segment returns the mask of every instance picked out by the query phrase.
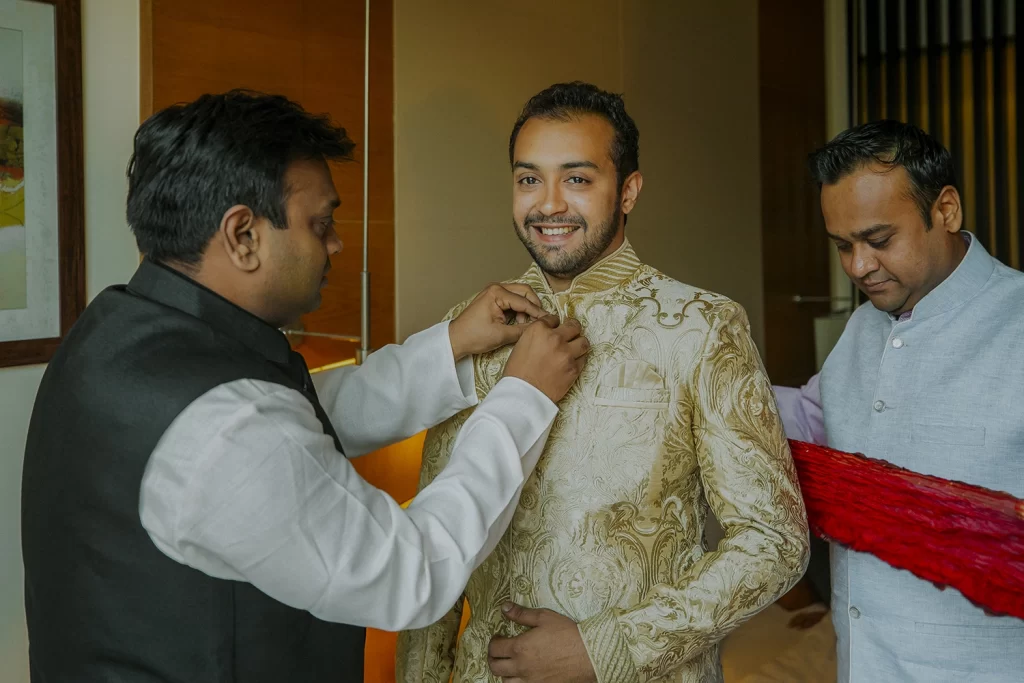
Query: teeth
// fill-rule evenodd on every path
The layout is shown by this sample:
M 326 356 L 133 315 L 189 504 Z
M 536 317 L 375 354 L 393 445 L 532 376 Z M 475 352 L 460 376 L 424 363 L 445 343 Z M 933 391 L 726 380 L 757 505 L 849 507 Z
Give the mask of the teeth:
M 542 235 L 550 236 L 566 234 L 570 233 L 577 229 L 574 225 L 574 227 L 542 228 L 541 229 Z

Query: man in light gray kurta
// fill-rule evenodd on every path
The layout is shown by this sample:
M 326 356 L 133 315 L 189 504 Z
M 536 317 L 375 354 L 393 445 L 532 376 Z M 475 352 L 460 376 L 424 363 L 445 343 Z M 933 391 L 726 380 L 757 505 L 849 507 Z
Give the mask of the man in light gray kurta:
M 915 127 L 890 121 L 867 124 L 841 134 L 812 157 L 812 168 L 822 188 L 821 202 L 828 233 L 838 247 L 845 271 L 871 301 L 857 309 L 821 372 L 801 390 L 775 387 L 789 437 L 814 440 L 843 451 L 860 452 L 918 472 L 987 487 L 1024 498 L 1024 275 L 994 260 L 974 236 L 961 231 L 962 213 L 951 157 L 939 143 Z M 988 615 L 953 589 L 942 590 L 870 555 L 831 546 L 832 617 L 837 630 L 839 682 L 999 683 L 1024 680 L 1024 621 Z M 814 424 L 823 414 L 824 434 Z

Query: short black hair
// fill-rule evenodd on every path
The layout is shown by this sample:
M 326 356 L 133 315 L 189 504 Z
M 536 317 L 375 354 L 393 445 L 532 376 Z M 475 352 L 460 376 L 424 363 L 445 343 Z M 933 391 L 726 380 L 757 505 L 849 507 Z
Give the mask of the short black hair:
M 285 173 L 290 164 L 304 160 L 350 160 L 354 145 L 344 129 L 333 124 L 327 115 L 311 115 L 298 104 L 282 96 L 237 89 L 221 94 L 204 94 L 195 101 L 171 106 L 146 119 L 134 136 L 134 150 L 127 170 L 128 182 L 127 219 L 141 252 L 156 261 L 173 261 L 191 265 L 199 263 L 208 244 L 217 231 L 224 213 L 233 205 L 247 205 L 257 217 L 265 217 L 277 228 L 287 227 Z
M 537 118 L 567 121 L 585 114 L 592 114 L 604 117 L 613 127 L 615 133 L 610 154 L 616 168 L 618 184 L 621 189 L 624 180 L 639 168 L 639 134 L 636 124 L 626 111 L 622 96 L 605 91 L 592 84 L 576 81 L 555 84 L 535 95 L 527 102 L 513 128 L 509 144 L 509 163 L 514 164 L 514 147 L 521 128 L 529 118 Z
M 819 186 L 834 184 L 866 165 L 876 163 L 891 168 L 903 167 L 909 176 L 911 185 L 911 198 L 915 201 L 927 227 L 931 227 L 931 210 L 942 189 L 949 185 L 959 191 L 952 155 L 941 143 L 921 129 L 911 124 L 893 120 L 879 120 L 856 126 L 841 133 L 810 156 L 810 167 L 812 176 Z

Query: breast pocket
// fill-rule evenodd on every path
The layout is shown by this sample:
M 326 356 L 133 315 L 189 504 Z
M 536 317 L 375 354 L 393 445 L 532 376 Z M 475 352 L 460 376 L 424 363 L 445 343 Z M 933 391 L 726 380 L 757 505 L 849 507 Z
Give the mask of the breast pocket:
M 603 375 L 596 390 L 595 405 L 602 406 L 642 409 L 663 409 L 668 406 L 670 391 L 666 389 L 664 379 L 654 366 L 644 361 L 630 360 L 614 366 Z
M 647 409 L 667 409 L 670 393 L 667 389 L 642 389 L 622 387 L 603 387 L 599 386 L 595 398 L 595 405 L 602 406 Z

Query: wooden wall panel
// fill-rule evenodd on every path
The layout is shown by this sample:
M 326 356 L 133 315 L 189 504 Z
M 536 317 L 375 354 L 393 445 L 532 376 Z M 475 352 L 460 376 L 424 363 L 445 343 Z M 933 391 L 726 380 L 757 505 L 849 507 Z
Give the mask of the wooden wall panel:
M 349 335 L 359 335 L 360 283 L 362 240 L 364 3 L 360 0 L 298 0 L 292 3 L 256 3 L 243 0 L 144 0 L 141 7 L 142 108 L 143 116 L 177 102 L 193 100 L 201 94 L 239 87 L 286 95 L 314 113 L 327 112 L 357 143 L 355 162 L 332 164 L 332 173 L 343 204 L 337 212 L 338 232 L 346 248 L 332 260 L 333 270 L 320 310 L 303 318 L 307 330 Z M 371 345 L 375 348 L 394 341 L 394 255 L 392 2 L 374 0 L 371 7 L 369 193 L 370 219 Z M 313 366 L 354 356 L 355 345 L 307 337 L 299 349 Z

